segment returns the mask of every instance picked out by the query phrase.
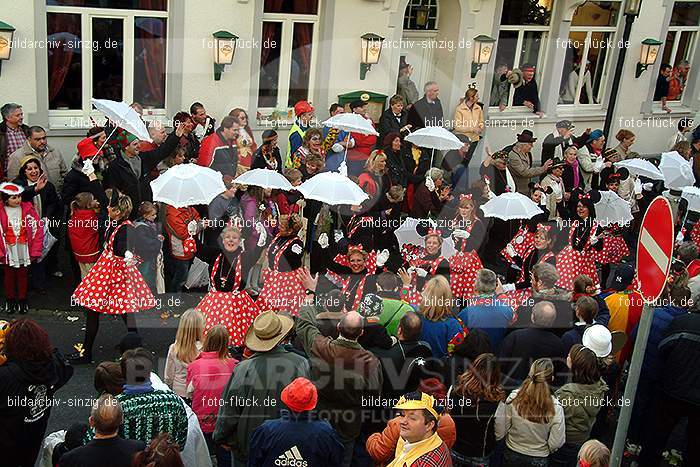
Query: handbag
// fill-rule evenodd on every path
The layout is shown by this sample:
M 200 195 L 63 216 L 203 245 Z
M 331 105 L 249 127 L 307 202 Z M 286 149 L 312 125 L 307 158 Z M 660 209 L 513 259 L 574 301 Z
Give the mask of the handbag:
M 195 256 L 188 272 L 187 278 L 184 285 L 189 289 L 203 287 L 209 285 L 209 271 L 208 264 Z
M 48 219 L 43 218 L 40 223 L 42 225 L 44 234 L 43 238 L 42 249 L 42 253 L 40 259 L 37 261 L 41 262 L 48 254 L 53 246 L 56 244 L 57 240 L 51 233 L 49 229 L 49 224 Z

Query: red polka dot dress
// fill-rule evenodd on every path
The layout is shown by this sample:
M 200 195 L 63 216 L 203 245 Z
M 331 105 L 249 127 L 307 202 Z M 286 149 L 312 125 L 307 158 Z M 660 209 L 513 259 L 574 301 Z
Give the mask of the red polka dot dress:
M 98 260 L 74 291 L 72 297 L 75 303 L 97 312 L 109 314 L 118 314 L 131 313 L 155 307 L 156 303 L 154 296 L 135 265 L 128 266 L 123 256 L 116 255 L 114 251 L 115 238 L 119 232 L 123 236 L 126 232 L 121 230 L 134 228 L 131 221 L 125 221 L 115 227 L 108 239 L 105 249 Z
M 556 265 L 560 278 L 556 285 L 567 290 L 572 290 L 574 279 L 579 275 L 585 274 L 593 280 L 595 288 L 599 286 L 599 279 L 594 261 L 596 252 L 590 241 L 591 234 L 596 231 L 597 225 L 594 221 L 583 222 L 576 219 L 570 229 L 569 236 L 569 244 L 556 256 Z
M 299 309 L 305 298 L 305 288 L 297 277 L 297 273 L 300 267 L 303 254 L 303 244 L 297 236 L 277 237 L 270 244 L 267 254 L 268 266 L 263 272 L 263 287 L 256 302 L 260 309 L 286 313 L 297 316 Z
M 596 256 L 595 261 L 600 264 L 617 264 L 624 258 L 630 255 L 630 252 L 628 247 L 622 236 L 624 230 L 617 224 L 612 224 L 603 230 L 608 233 L 608 235 L 602 237 L 603 246 L 601 251 L 596 252 Z
M 458 252 L 450 258 L 450 285 L 454 298 L 467 298 L 473 296 L 475 282 L 478 271 L 484 267 L 476 251 L 469 246 L 468 238 L 455 238 L 455 242 Z M 475 223 L 469 223 L 464 229 L 468 235 L 471 235 Z
M 516 262 L 514 256 L 525 258 L 535 247 L 534 241 L 535 233 L 530 231 L 527 227 L 527 225 L 523 225 L 518 231 L 513 238 L 501 252 L 501 255 L 509 262 L 515 264 Z M 516 254 L 513 255 L 513 250 Z
M 245 290 L 240 290 L 244 287 L 241 280 L 242 274 L 242 260 L 240 248 L 232 254 L 231 260 L 223 253 L 217 257 L 211 275 L 211 289 L 196 308 L 204 313 L 206 317 L 205 332 L 216 325 L 223 325 L 228 329 L 231 341 L 230 345 L 238 346 L 243 344 L 244 337 L 250 325 L 261 311 Z
M 691 239 L 694 244 L 700 248 L 700 222 L 696 222 L 693 227 L 690 234 Z

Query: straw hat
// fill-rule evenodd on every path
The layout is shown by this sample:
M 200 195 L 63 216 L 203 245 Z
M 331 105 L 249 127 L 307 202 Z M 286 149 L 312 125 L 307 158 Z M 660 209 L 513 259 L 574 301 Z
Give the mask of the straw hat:
M 272 311 L 265 311 L 256 317 L 253 323 L 249 328 L 245 337 L 245 344 L 247 348 L 255 352 L 266 352 L 272 349 L 282 341 L 293 327 L 293 321 L 290 317 L 276 313 Z

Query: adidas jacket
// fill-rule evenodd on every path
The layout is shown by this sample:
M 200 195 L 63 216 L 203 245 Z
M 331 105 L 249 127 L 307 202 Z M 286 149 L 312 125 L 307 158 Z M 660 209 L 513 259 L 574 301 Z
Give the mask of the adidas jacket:
M 249 452 L 248 465 L 258 467 L 331 467 L 340 466 L 342 461 L 343 446 L 336 432 L 327 421 L 318 420 L 312 412 L 296 413 L 282 409 L 281 418 L 266 421 L 252 433 Z

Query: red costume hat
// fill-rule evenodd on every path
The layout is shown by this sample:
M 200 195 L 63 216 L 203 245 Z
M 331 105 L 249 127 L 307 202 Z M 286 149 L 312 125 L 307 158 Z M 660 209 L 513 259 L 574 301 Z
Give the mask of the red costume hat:
M 22 186 L 9 182 L 4 183 L 0 184 L 0 192 L 4 193 L 10 196 L 19 196 L 23 193 L 24 189 Z
M 89 137 L 86 137 L 79 142 L 77 146 L 78 154 L 82 160 L 95 156 L 102 155 L 102 149 L 98 150 L 94 143 L 96 141 Z
M 316 407 L 318 396 L 316 388 L 312 382 L 307 379 L 299 376 L 283 389 L 281 395 L 281 399 L 286 406 L 294 412 L 300 413 L 312 410 Z
M 294 105 L 294 112 L 297 117 L 298 117 L 305 113 L 312 112 L 314 111 L 314 107 L 309 104 L 308 101 L 303 100 L 298 102 Z

